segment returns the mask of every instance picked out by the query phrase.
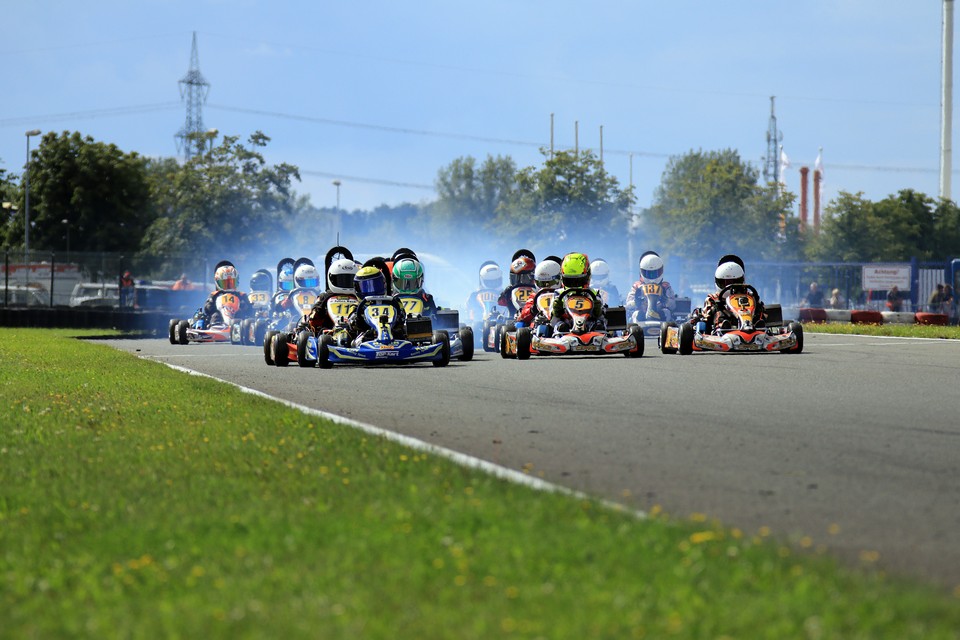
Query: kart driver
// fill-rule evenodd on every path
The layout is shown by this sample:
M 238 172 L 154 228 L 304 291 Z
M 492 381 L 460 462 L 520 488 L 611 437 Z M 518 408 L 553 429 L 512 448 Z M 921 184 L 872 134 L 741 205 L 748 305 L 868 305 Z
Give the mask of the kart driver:
M 509 316 L 515 316 L 521 309 L 528 299 L 524 295 L 532 296 L 535 278 L 535 272 L 536 264 L 533 258 L 526 255 L 519 255 L 512 262 L 510 268 L 510 285 L 501 292 L 498 298 L 498 305 L 507 308 Z M 519 307 L 515 301 L 516 297 L 523 301 Z M 522 290 L 517 297 L 513 293 L 518 289 Z
M 239 275 L 235 266 L 228 262 L 220 264 L 216 269 L 214 275 L 216 290 L 210 294 L 198 314 L 199 318 L 205 320 L 208 325 L 222 323 L 223 317 L 217 307 L 217 301 L 221 296 L 232 295 L 236 297 L 238 302 L 238 311 L 235 317 L 238 319 L 248 317 L 252 314 L 252 306 L 246 294 L 236 289 L 239 279 Z
M 498 264 L 493 261 L 486 261 L 481 266 L 479 272 L 479 289 L 469 295 L 466 305 L 466 315 L 469 322 L 474 323 L 482 322 L 488 314 L 488 309 L 496 306 L 503 280 L 502 271 Z
M 672 312 L 676 306 L 676 295 L 671 285 L 668 281 L 663 280 L 664 268 L 664 261 L 656 252 L 648 251 L 640 257 L 640 279 L 633 284 L 625 302 L 625 308 L 629 317 L 633 318 L 637 321 L 647 320 L 648 293 L 655 296 L 659 291 L 659 308 L 663 320 L 672 320 Z
M 534 281 L 537 291 L 525 304 L 515 318 L 517 327 L 529 326 L 542 313 L 539 300 L 545 296 L 553 294 L 560 285 L 561 281 L 561 264 L 551 257 L 540 262 L 536 267 L 534 274 Z
M 707 296 L 702 306 L 692 311 L 690 317 L 690 322 L 695 324 L 701 322 L 705 325 L 699 329 L 704 333 L 712 331 L 716 328 L 725 329 L 731 329 L 737 321 L 735 317 L 728 309 L 726 303 L 726 298 L 730 295 L 730 291 L 725 292 L 721 299 L 721 291 L 728 285 L 745 284 L 745 272 L 743 260 L 736 255 L 730 254 L 722 257 L 718 262 L 718 266 L 715 272 L 715 280 L 717 291 Z M 754 326 L 763 327 L 764 309 L 762 303 L 757 299 L 757 317 L 761 319 Z
M 570 330 L 572 325 L 572 318 L 568 311 L 564 302 L 568 296 L 575 293 L 589 296 L 592 300 L 592 306 L 590 316 L 595 325 L 602 325 L 604 321 L 603 310 L 605 306 L 598 291 L 590 288 L 591 275 L 589 258 L 583 253 L 569 253 L 562 259 L 560 276 L 562 288 L 555 294 L 552 311 L 551 324 L 556 332 L 566 332 Z
M 354 344 L 358 345 L 365 341 L 372 340 L 377 337 L 379 328 L 369 324 L 366 318 L 365 309 L 371 305 L 390 305 L 393 309 L 393 317 L 390 324 L 392 332 L 395 338 L 403 338 L 406 314 L 400 301 L 396 298 L 386 294 L 386 282 L 383 272 L 371 265 L 360 269 L 355 276 L 354 285 L 356 293 L 360 301 L 349 321 L 351 335 L 355 336 Z
M 333 329 L 341 318 L 348 317 L 358 303 L 354 281 L 359 267 L 352 259 L 342 258 L 331 263 L 327 273 L 327 289 L 319 295 L 308 315 L 307 322 L 316 336 L 323 331 Z
M 610 282 L 610 268 L 607 262 L 603 258 L 598 258 L 591 262 L 590 266 L 591 272 L 591 280 L 592 284 L 599 292 L 605 303 L 609 308 L 621 305 L 621 297 L 617 288 L 614 284 Z
M 425 317 L 435 318 L 439 308 L 436 304 L 432 295 L 423 290 L 424 272 L 421 264 L 416 257 L 404 256 L 394 262 L 392 270 L 392 278 L 395 297 L 399 298 L 407 313 L 417 313 Z
M 288 263 L 283 263 L 278 272 L 277 277 L 277 290 L 273 296 L 273 311 L 278 314 L 283 312 L 281 306 L 287 299 L 290 293 L 294 288 L 294 283 L 293 260 Z

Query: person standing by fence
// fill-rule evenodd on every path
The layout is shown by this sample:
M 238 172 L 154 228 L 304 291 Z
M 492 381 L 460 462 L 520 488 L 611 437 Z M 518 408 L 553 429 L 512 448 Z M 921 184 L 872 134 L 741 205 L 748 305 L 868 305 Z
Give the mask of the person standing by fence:
M 120 278 L 119 287 L 119 302 L 121 308 L 133 307 L 135 298 L 135 283 L 129 270 L 126 270 Z

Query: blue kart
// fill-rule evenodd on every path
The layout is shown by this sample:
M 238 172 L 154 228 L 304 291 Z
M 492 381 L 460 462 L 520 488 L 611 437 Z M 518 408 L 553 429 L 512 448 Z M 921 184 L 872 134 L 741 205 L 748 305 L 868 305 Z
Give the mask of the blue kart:
M 325 369 L 332 368 L 335 363 L 346 364 L 405 364 L 429 361 L 439 367 L 448 365 L 451 357 L 451 343 L 448 332 L 444 330 L 433 330 L 431 319 L 423 317 L 411 318 L 405 323 L 406 337 L 402 339 L 394 338 L 391 326 L 395 311 L 388 298 L 383 298 L 383 304 L 370 304 L 363 309 L 368 325 L 378 327 L 377 337 L 354 345 L 345 328 L 341 327 L 317 337 L 309 331 L 301 331 L 297 338 L 297 360 L 299 365 L 309 367 L 318 365 Z

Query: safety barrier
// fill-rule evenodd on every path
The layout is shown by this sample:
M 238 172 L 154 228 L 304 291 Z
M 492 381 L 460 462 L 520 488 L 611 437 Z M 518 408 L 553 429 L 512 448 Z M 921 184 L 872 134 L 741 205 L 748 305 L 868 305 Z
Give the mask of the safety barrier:
M 947 326 L 949 319 L 946 314 L 917 312 L 915 315 L 917 324 Z
M 0 307 L 0 326 L 6 327 L 100 329 L 114 329 L 125 331 L 148 332 L 166 334 L 171 315 L 167 312 L 65 307 Z
M 852 310 L 850 316 L 850 322 L 854 324 L 883 324 L 883 317 L 881 311 L 871 310 Z
M 902 324 L 907 325 L 917 323 L 916 314 L 913 312 L 904 312 L 882 311 L 883 324 Z

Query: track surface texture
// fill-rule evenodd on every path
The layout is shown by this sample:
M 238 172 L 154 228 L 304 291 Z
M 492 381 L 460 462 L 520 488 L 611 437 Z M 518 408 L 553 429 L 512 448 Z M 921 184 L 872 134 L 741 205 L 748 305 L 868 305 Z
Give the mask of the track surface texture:
M 702 513 L 752 534 L 765 525 L 784 541 L 808 537 L 851 564 L 857 564 L 862 552 L 879 552 L 878 568 L 952 588 L 960 582 L 960 426 L 957 397 L 960 374 L 960 341 L 926 340 L 807 334 L 804 354 L 722 354 L 662 355 L 648 339 L 644 357 L 534 357 L 527 361 L 508 360 L 478 350 L 474 361 L 438 368 L 425 364 L 401 367 L 335 367 L 331 370 L 267 367 L 260 348 L 223 345 L 172 345 L 162 339 L 110 340 L 106 343 L 151 360 L 179 365 L 295 402 L 391 430 L 642 510 L 658 505 L 677 518 Z

